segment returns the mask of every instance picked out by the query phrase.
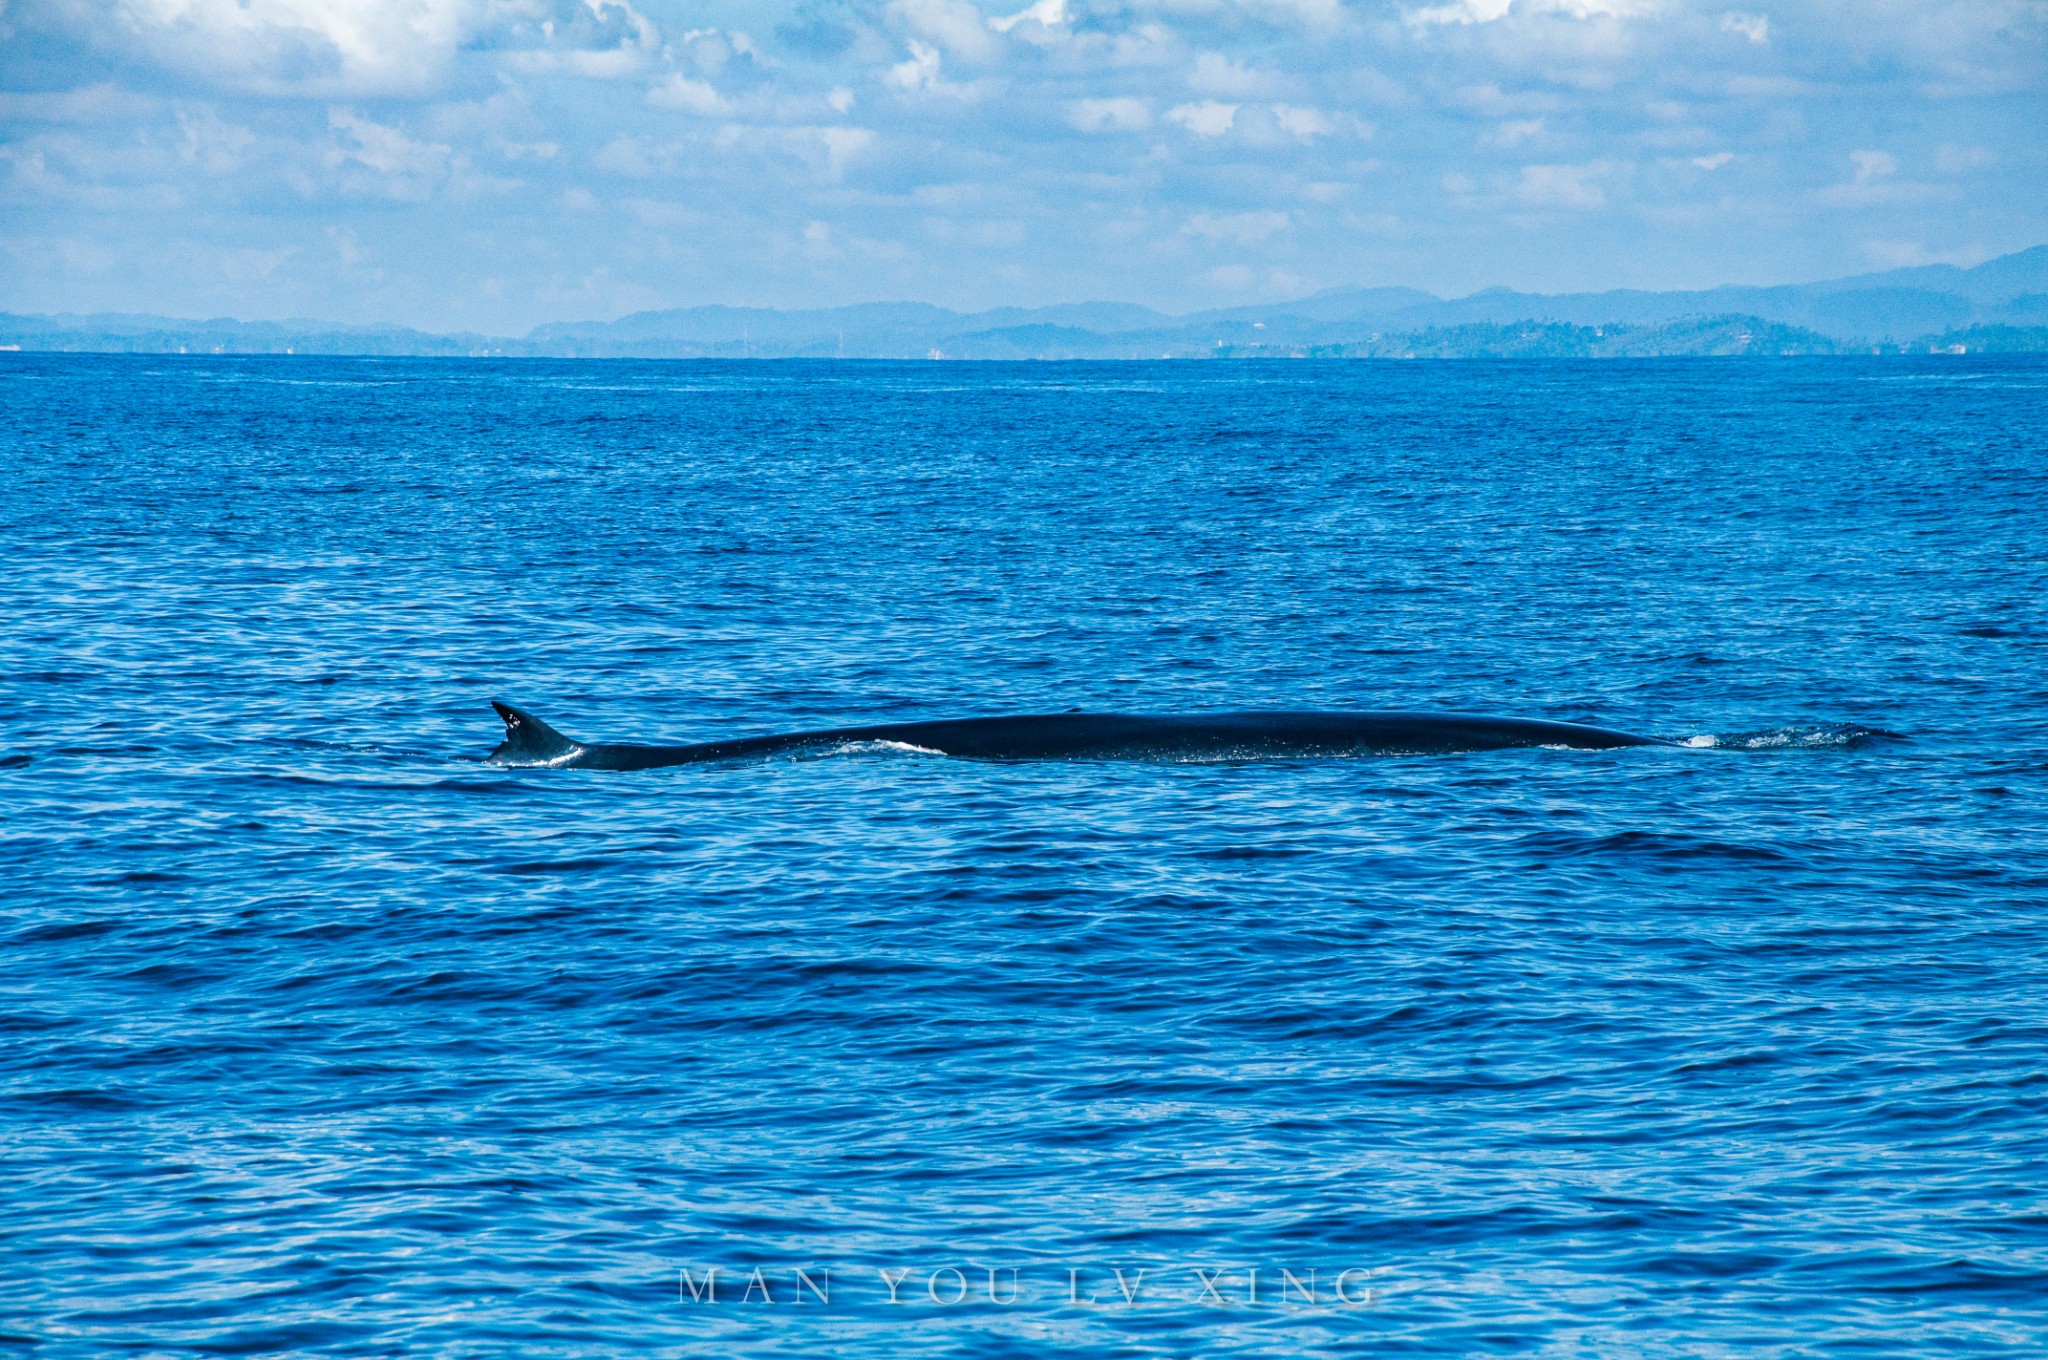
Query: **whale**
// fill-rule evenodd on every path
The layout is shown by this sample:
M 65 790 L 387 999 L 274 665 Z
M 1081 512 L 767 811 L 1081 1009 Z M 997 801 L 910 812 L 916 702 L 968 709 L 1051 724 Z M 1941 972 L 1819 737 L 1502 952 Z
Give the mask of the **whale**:
M 1213 761 L 1447 754 L 1536 747 L 1596 750 L 1679 744 L 1662 739 L 1567 722 L 1449 713 L 1386 711 L 1335 712 L 1251 711 L 1175 716 L 1082 712 L 943 719 L 767 734 L 680 745 L 584 742 L 571 739 L 525 710 L 494 700 L 492 705 L 505 724 L 505 737 L 484 762 L 507 767 L 633 771 L 738 760 L 864 744 L 885 744 L 945 756 L 988 761 L 1073 761 L 1100 760 Z

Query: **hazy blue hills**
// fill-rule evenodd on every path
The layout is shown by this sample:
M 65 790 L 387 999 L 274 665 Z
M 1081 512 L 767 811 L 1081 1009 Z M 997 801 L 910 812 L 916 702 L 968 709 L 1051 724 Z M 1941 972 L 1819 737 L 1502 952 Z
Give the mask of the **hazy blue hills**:
M 1213 357 L 1638 357 L 1680 355 L 1796 355 L 1886 352 L 2048 352 L 2048 245 L 1968 268 L 1936 264 L 1800 285 L 1548 295 L 1493 289 L 1450 300 L 1407 288 L 1341 289 L 1290 302 L 1172 315 L 1132 304 L 1094 303 L 962 313 L 922 303 L 880 303 L 800 311 L 709 306 L 637 313 L 609 322 L 554 323 L 517 337 L 432 333 L 392 326 L 344 326 L 308 320 L 251 322 L 126 315 L 0 316 L 0 346 L 47 351 L 727 358 L 810 357 L 1014 359 Z
M 232 319 L 186 320 L 155 316 L 112 314 L 28 316 L 0 313 L 0 346 L 39 351 L 134 353 L 217 353 L 430 356 L 449 356 L 506 353 L 508 344 L 522 347 L 517 352 L 533 352 L 522 344 L 474 334 L 436 334 L 397 326 L 348 326 L 314 320 L 244 322 Z

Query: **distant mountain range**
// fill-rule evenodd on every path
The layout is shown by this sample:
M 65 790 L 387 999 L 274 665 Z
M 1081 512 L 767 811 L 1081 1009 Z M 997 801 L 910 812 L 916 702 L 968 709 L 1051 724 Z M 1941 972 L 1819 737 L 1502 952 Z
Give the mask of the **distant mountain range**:
M 1105 359 L 1292 357 L 1610 357 L 1888 353 L 2048 352 L 2048 246 L 2038 246 L 1967 269 L 1936 264 L 1810 284 L 1689 291 L 1541 295 L 1496 288 L 1453 300 L 1406 288 L 1330 290 L 1298 301 L 1173 315 L 1130 304 L 1096 303 L 964 313 L 919 303 L 879 303 L 803 312 L 711 306 L 638 313 L 610 322 L 554 323 L 515 338 L 297 320 L 284 322 L 194 321 L 135 315 L 0 316 L 0 347 L 37 351 L 672 358 Z

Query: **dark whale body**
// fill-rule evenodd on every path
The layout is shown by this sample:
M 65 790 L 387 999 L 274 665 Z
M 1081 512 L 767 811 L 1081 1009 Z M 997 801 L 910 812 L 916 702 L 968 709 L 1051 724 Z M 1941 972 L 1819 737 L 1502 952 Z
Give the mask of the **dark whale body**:
M 1408 712 L 1240 712 L 1181 717 L 1088 713 L 1049 714 L 900 723 L 759 736 L 676 746 L 582 743 L 566 738 L 530 714 L 496 700 L 492 704 L 506 723 L 506 739 L 485 760 L 498 765 L 629 771 L 726 760 L 857 743 L 894 743 L 950 756 L 990 760 L 1207 760 L 1334 757 L 1447 753 L 1541 746 L 1593 750 L 1675 743 L 1590 726 L 1538 720 Z

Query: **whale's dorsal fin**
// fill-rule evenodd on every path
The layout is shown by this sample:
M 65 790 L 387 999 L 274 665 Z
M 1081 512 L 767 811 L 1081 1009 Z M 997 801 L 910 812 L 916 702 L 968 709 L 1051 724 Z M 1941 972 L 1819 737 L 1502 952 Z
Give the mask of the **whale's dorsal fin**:
M 488 763 L 512 766 L 539 766 L 552 765 L 574 756 L 582 750 L 581 745 L 567 738 L 533 715 L 510 705 L 494 700 L 491 704 L 506 724 L 505 740 L 485 758 Z

